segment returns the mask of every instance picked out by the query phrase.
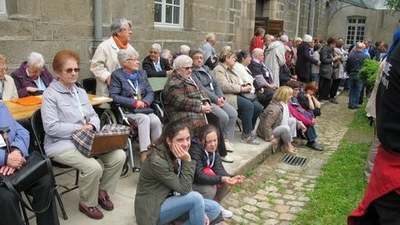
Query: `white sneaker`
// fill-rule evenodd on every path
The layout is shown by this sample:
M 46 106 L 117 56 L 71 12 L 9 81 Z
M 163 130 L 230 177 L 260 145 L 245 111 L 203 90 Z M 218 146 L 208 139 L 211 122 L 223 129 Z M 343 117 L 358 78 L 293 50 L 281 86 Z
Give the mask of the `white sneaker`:
M 233 215 L 234 214 L 230 211 L 223 208 L 225 207 L 220 206 L 221 212 L 222 217 L 225 218 L 231 218 Z
M 228 156 L 222 156 L 220 157 L 223 162 L 229 163 L 233 163 L 235 161 Z
M 232 145 L 229 141 L 225 141 L 224 144 L 225 142 L 226 151 L 229 152 L 233 152 L 234 150 L 233 146 Z

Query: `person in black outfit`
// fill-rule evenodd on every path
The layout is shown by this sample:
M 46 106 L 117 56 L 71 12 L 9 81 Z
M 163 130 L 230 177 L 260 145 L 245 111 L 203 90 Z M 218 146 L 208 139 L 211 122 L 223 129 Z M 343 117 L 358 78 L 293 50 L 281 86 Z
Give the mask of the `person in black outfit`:
M 202 194 L 205 199 L 212 199 L 218 202 L 220 202 L 233 186 L 244 182 L 245 177 L 242 175 L 233 176 L 226 171 L 222 163 L 220 155 L 217 150 L 218 146 L 218 137 L 219 133 L 217 128 L 212 125 L 205 125 L 197 130 L 196 135 L 192 140 L 191 146 L 189 150 L 189 153 L 192 159 L 196 161 L 196 165 L 194 179 L 193 190 Z M 228 211 L 221 206 L 222 216 L 226 218 L 233 216 L 232 212 Z
M 161 46 L 158 44 L 153 44 L 149 52 L 149 55 L 145 57 L 142 63 L 142 68 L 146 71 L 149 78 L 152 77 L 167 77 L 171 76 L 173 70 L 167 59 L 160 57 L 161 51 Z
M 0 173 L 6 176 L 10 176 L 23 166 L 26 161 L 25 159 L 29 154 L 28 150 L 29 146 L 29 132 L 13 119 L 6 106 L 0 102 L 0 127 L 5 128 L 9 128 L 7 141 L 5 139 L 4 145 L 0 145 Z M 36 216 L 37 225 L 59 225 L 59 221 L 55 202 L 54 195 L 51 195 L 51 200 L 49 198 L 49 194 L 54 187 L 54 179 L 50 173 L 38 179 L 30 188 L 24 191 L 33 197 L 32 207 L 36 210 L 40 210 L 44 208 L 49 201 L 51 201 L 49 206 L 43 213 L 37 213 Z M 22 218 L 20 206 L 18 198 L 10 191 L 7 188 L 4 184 L 0 184 L 0 221 L 1 225 L 23 225 L 25 224 Z M 12 152 L 8 152 L 6 146 L 9 146 Z M 4 141 L 3 136 L 0 139 Z

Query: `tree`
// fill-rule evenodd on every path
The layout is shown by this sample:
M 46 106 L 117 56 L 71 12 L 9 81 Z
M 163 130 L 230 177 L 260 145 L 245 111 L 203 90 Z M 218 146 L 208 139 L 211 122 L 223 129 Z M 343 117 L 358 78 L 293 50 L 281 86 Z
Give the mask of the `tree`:
M 396 11 L 400 11 L 400 0 L 387 0 L 387 6 L 391 9 L 395 10 Z

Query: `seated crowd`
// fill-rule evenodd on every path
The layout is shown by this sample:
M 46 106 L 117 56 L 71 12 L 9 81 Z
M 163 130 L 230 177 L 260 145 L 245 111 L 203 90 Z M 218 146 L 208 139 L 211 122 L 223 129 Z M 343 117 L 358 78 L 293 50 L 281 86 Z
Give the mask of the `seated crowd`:
M 236 122 L 239 117 L 243 127 L 240 142 L 253 145 L 261 145 L 260 139 L 271 143 L 274 153 L 280 145 L 283 152 L 293 155 L 298 154 L 298 149 L 293 143 L 293 138 L 298 137 L 308 140 L 306 146 L 318 151 L 323 151 L 324 147 L 316 141 L 317 133 L 315 128 L 316 118 L 321 115 L 319 88 L 324 88 L 322 99 L 335 103 L 336 88 L 328 85 L 328 80 L 340 78 L 322 76 L 321 72 L 336 69 L 321 67 L 320 71 L 322 86 L 311 72 L 311 64 L 317 66 L 336 62 L 343 63 L 342 57 L 330 55 L 336 45 L 336 39 L 329 39 L 326 48 L 319 59 L 313 58 L 308 50 L 313 46 L 312 36 L 307 35 L 297 48 L 291 44 L 286 35 L 275 41 L 269 34 L 265 43 L 260 37 L 265 36 L 265 31 L 257 29 L 250 51 L 242 50 L 235 52 L 225 46 L 219 55 L 215 49 L 217 39 L 214 33 L 207 34 L 205 42 L 197 50 L 183 44 L 178 52 L 173 54 L 156 43 L 151 45 L 149 55 L 145 57 L 140 68 L 139 54 L 129 43 L 132 33 L 132 23 L 124 18 L 113 22 L 110 28 L 112 36 L 99 45 L 91 62 L 90 69 L 97 81 L 96 95 L 113 98 L 111 104 L 102 104 L 100 108 L 121 107 L 123 114 L 137 125 L 141 167 L 135 202 L 137 224 L 164 224 L 175 221 L 192 224 L 216 223 L 228 217 L 234 214 L 218 204 L 233 186 L 244 182 L 245 176 L 229 174 L 221 162 L 233 163 L 233 159 L 228 156 L 228 152 L 241 151 L 233 145 Z M 80 59 L 75 51 L 63 50 L 54 55 L 53 66 L 54 76 L 50 73 L 41 54 L 32 52 L 16 71 L 8 76 L 5 56 L 0 55 L 0 99 L 7 100 L 33 95 L 43 95 L 41 109 L 45 134 L 44 148 L 47 155 L 53 160 L 79 170 L 79 197 L 78 210 L 96 220 L 104 217 L 98 206 L 109 211 L 115 209 L 109 194 L 114 193 L 126 156 L 123 150 L 119 149 L 100 155 L 96 158 L 82 156 L 71 140 L 71 134 L 77 130 L 100 130 L 100 119 L 89 101 L 86 91 L 77 85 Z M 12 145 L 17 151 L 7 154 L 2 146 L 0 157 L 0 173 L 8 175 L 23 165 L 24 158 L 27 154 L 27 134 L 9 115 L 4 105 L 0 104 L 1 118 L 10 118 L 7 122 L 15 134 L 11 136 L 20 144 Z M 165 117 L 162 121 L 154 112 L 155 94 L 149 82 L 149 77 L 166 77 L 166 82 L 161 97 Z M 7 212 L 0 210 L 0 216 L 7 218 L 18 215 L 14 199 L 10 197 L 5 188 L 0 186 L 0 195 L 7 197 L 15 207 Z M 56 213 L 54 203 L 45 214 L 48 221 L 55 218 Z M 37 215 L 38 224 L 46 224 L 41 215 Z M 293 64 L 294 59 L 305 65 Z M 32 191 L 34 199 L 39 196 Z

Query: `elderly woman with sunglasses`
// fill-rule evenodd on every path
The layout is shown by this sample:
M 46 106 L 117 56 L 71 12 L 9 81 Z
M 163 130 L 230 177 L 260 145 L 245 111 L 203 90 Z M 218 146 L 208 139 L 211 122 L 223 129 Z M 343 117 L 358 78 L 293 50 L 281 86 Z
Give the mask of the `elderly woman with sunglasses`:
M 161 47 L 159 44 L 155 43 L 154 45 L 153 43 L 149 52 L 149 55 L 145 57 L 142 63 L 143 70 L 144 69 L 147 73 L 149 78 L 150 77 L 167 77 L 171 76 L 173 70 L 172 69 L 169 63 L 168 59 L 166 59 L 160 56 L 162 51 Z
M 109 97 L 108 85 L 110 84 L 111 78 L 111 73 L 120 67 L 117 57 L 117 53 L 122 49 L 134 49 L 129 43 L 132 35 L 132 22 L 124 18 L 115 20 L 110 26 L 110 29 L 112 36 L 106 40 L 101 43 L 97 48 L 93 56 L 90 67 L 90 71 L 93 73 L 97 80 L 96 85 L 96 95 Z M 104 109 L 108 105 L 104 104 L 100 106 Z
M 41 109 L 44 131 L 45 131 L 44 148 L 47 155 L 54 161 L 70 166 L 79 170 L 79 193 L 80 197 L 79 204 L 79 210 L 90 218 L 97 219 L 103 218 L 103 214 L 97 207 L 98 203 L 105 210 L 110 211 L 115 208 L 108 194 L 114 192 L 116 188 L 126 156 L 123 150 L 115 150 L 97 156 L 97 160 L 91 157 L 89 158 L 80 153 L 76 148 L 72 140 L 71 136 L 74 131 L 83 129 L 92 130 L 100 130 L 100 120 L 89 101 L 87 94 L 84 89 L 80 88 L 75 84 L 78 78 L 79 69 L 79 57 L 76 52 L 68 50 L 62 50 L 55 55 L 53 62 L 53 69 L 57 77 L 44 92 Z M 98 161 L 102 161 L 101 165 Z
M 114 71 L 111 76 L 110 91 L 110 97 L 113 98 L 113 102 L 121 105 L 126 116 L 134 120 L 138 127 L 139 144 L 141 153 L 141 163 L 146 158 L 148 146 L 161 135 L 162 127 L 160 119 L 155 115 L 150 107 L 154 100 L 154 94 L 146 75 L 146 71 L 139 69 L 138 52 L 132 49 L 125 50 L 118 51 L 118 59 L 122 67 Z
M 178 121 L 187 122 L 192 129 L 205 125 L 207 123 L 206 114 L 211 113 L 211 106 L 208 97 L 205 92 L 200 89 L 192 78 L 192 65 L 193 61 L 188 55 L 181 55 L 176 58 L 173 65 L 174 71 L 171 77 L 167 81 L 164 88 L 162 97 L 164 101 L 164 105 L 169 122 Z

